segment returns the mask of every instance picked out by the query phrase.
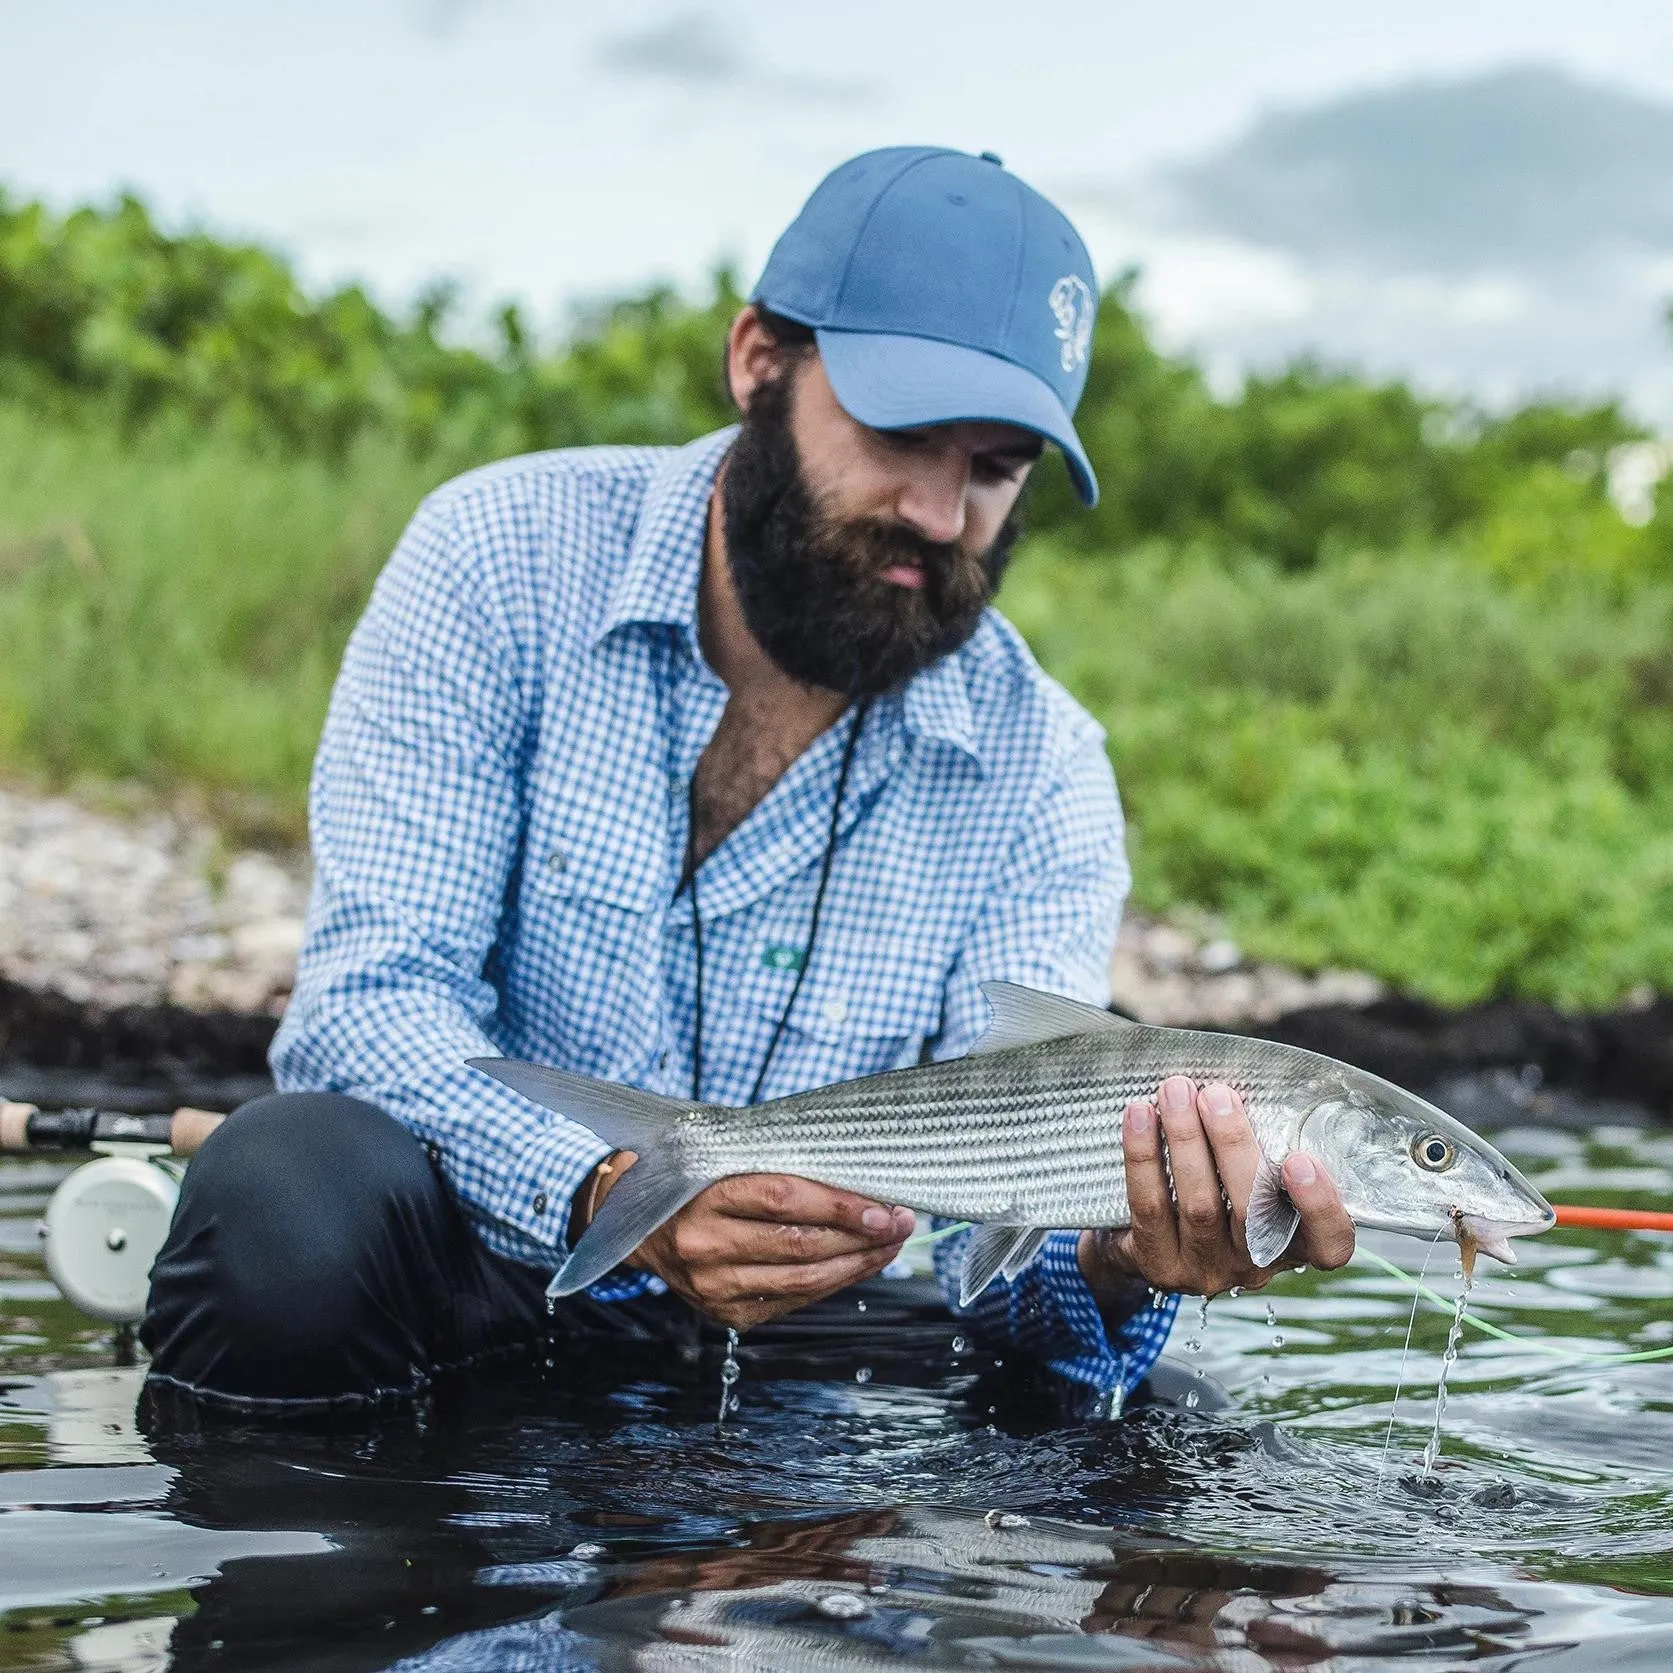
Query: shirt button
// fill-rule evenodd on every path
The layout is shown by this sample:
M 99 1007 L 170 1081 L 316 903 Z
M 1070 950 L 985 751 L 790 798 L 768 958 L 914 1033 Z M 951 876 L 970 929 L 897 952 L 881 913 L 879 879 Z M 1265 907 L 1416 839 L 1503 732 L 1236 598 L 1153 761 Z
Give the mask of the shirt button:
M 821 1012 L 825 1020 L 833 1026 L 843 1024 L 849 1016 L 849 1006 L 846 996 L 839 993 L 827 997 L 821 1007 Z
M 545 1213 L 548 1205 L 548 1199 L 546 1193 L 540 1192 L 533 1198 L 533 1211 L 537 1214 Z

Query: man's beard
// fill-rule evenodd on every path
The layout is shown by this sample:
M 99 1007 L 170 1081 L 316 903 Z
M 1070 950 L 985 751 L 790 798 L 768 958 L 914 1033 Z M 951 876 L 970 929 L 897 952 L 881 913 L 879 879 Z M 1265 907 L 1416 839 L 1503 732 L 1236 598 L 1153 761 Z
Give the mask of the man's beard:
M 729 567 L 747 627 L 771 660 L 794 679 L 856 698 L 873 697 L 898 686 L 968 640 L 1005 572 L 1021 526 L 1015 507 L 988 548 L 973 552 L 959 542 L 933 543 L 903 525 L 872 518 L 842 520 L 830 514 L 807 484 L 789 420 L 793 369 L 757 389 L 725 466 L 722 506 Z M 924 585 L 914 588 L 883 579 L 883 572 L 898 563 L 919 566 Z

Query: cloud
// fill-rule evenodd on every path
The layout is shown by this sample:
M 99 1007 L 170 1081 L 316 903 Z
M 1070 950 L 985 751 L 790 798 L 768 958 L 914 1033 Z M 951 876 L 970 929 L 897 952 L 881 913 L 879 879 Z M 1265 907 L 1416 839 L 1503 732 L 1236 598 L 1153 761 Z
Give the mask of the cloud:
M 704 11 L 675 13 L 641 31 L 610 37 L 599 46 L 595 58 L 603 68 L 620 77 L 661 82 L 686 91 L 702 93 L 731 91 L 789 99 L 810 99 L 833 104 L 857 104 L 870 97 L 870 89 L 860 83 L 794 74 L 757 63 L 745 50 L 736 35 Z
M 407 0 L 408 9 L 413 21 L 421 33 L 438 39 L 452 37 L 478 13 L 497 8 L 496 0 Z
M 1383 271 L 1415 271 L 1439 274 L 1515 270 L 1554 275 L 1584 263 L 1673 251 L 1673 107 L 1545 68 L 1515 68 L 1455 82 L 1428 81 L 1352 95 L 1315 108 L 1266 115 L 1239 139 L 1210 157 L 1166 172 L 1154 183 L 1179 220 L 1307 259 Z

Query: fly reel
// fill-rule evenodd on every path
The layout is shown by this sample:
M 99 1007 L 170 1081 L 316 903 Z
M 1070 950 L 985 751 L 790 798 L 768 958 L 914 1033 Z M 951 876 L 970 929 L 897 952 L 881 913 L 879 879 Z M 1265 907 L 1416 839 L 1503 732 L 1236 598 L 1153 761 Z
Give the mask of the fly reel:
M 165 1239 L 177 1203 L 185 1159 L 225 1117 L 211 1112 L 182 1109 L 170 1115 L 137 1116 L 88 1109 L 45 1112 L 28 1105 L 0 1102 L 0 1150 L 18 1152 L 89 1150 L 103 1153 L 71 1172 L 54 1190 L 39 1228 L 48 1273 L 69 1302 L 93 1319 L 128 1327 L 144 1317 L 151 1267 Z

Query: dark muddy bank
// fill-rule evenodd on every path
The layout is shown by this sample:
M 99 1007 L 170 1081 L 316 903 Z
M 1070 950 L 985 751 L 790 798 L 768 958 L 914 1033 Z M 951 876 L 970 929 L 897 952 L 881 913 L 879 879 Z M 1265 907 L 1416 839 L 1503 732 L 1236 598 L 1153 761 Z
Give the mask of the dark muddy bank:
M 1520 1120 L 1554 1109 L 1552 1094 L 1563 1092 L 1637 1105 L 1663 1119 L 1673 1119 L 1673 1000 L 1661 999 L 1646 1007 L 1592 1016 L 1568 1016 L 1542 1004 L 1502 1001 L 1453 1012 L 1415 1000 L 1390 998 L 1362 1007 L 1326 1006 L 1297 1011 L 1245 1031 L 1339 1057 L 1419 1092 L 1432 1092 L 1469 1079 L 1479 1083 L 1474 1098 L 1513 1105 Z M 169 1110 L 181 1104 L 224 1110 L 269 1088 L 265 1052 L 277 1024 L 271 1016 L 160 1005 L 102 1009 L 0 979 L 0 1096 L 51 1106 L 89 1104 L 139 1113 Z

